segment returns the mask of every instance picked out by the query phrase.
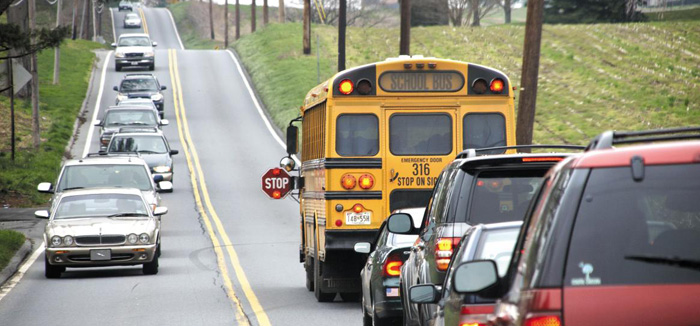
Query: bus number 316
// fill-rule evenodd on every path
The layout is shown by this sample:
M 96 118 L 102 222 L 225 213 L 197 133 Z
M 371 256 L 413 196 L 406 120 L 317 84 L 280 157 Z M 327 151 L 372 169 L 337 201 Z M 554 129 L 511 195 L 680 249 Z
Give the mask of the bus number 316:
M 428 163 L 415 163 L 411 166 L 413 166 L 413 175 L 430 175 L 430 168 Z

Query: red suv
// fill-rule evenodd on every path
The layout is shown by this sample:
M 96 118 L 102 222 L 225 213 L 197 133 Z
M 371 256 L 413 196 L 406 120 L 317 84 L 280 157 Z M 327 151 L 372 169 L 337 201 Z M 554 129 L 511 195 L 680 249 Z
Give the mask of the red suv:
M 607 132 L 594 139 L 586 153 L 571 157 L 559 163 L 548 172 L 526 216 L 508 272 L 501 279 L 493 261 L 486 260 L 463 263 L 455 271 L 454 287 L 458 292 L 500 299 L 490 323 L 497 325 L 697 325 L 700 321 L 700 310 L 696 307 L 700 294 L 700 140 L 612 148 L 613 145 L 700 138 L 700 127 L 636 132 Z

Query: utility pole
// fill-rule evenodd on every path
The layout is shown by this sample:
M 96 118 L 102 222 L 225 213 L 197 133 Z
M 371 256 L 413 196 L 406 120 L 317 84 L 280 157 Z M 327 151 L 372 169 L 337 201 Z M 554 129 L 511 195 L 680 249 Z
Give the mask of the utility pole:
M 93 28 L 93 32 L 92 41 L 97 41 L 97 12 L 96 14 L 97 9 L 96 4 L 96 0 L 91 0 L 92 23 Z
M 544 0 L 529 0 L 527 6 L 527 13 L 525 35 L 523 54 L 523 64 L 522 68 L 520 97 L 518 107 L 516 130 L 516 144 L 521 145 L 527 145 L 532 143 L 538 81 L 538 76 L 543 16 Z
M 54 53 L 54 65 L 53 84 L 55 85 L 59 83 L 60 63 L 60 47 L 56 46 Z M 57 12 L 56 27 L 60 27 L 62 22 L 61 12 L 62 6 L 62 0 L 57 0 Z
M 209 3 L 209 9 L 210 27 L 210 37 L 213 41 L 215 38 L 214 28 L 213 19 L 213 0 L 210 0 Z
M 13 59 L 9 58 L 6 60 L 8 75 L 10 90 L 10 112 L 11 118 L 10 116 L 11 122 L 11 158 L 13 162 L 15 159 L 15 137 L 16 139 L 15 132 L 15 118 L 14 101 L 14 97 L 15 91 L 14 86 L 13 73 L 12 60 Z
M 240 15 L 239 4 L 239 0 L 236 0 L 235 5 L 235 38 L 237 41 L 240 37 Z
M 263 0 L 263 25 L 267 25 L 269 23 L 268 8 L 268 0 Z
M 304 0 L 303 17 L 303 54 L 311 54 L 310 35 L 310 0 Z
M 410 27 L 411 5 L 410 0 L 400 0 L 400 51 L 399 55 L 410 55 Z
M 346 32 L 346 20 L 347 4 L 347 0 L 339 0 L 338 33 L 339 31 L 338 42 L 338 71 L 341 71 L 345 70 L 345 60 L 346 62 L 345 54 Z
M 284 23 L 285 21 L 285 15 L 284 0 L 279 0 L 278 11 L 278 15 L 279 23 Z
M 33 143 L 35 150 L 39 150 L 40 142 L 39 107 L 39 97 L 37 65 L 37 54 L 35 52 L 30 55 L 31 66 L 30 64 L 30 72 L 32 76 L 31 85 L 32 92 L 31 93 L 32 115 L 32 133 Z M 29 27 L 32 34 L 36 29 L 36 7 L 35 0 L 29 0 L 28 5 L 30 25 Z M 35 41 L 33 37 L 29 40 L 33 46 Z
M 225 34 L 224 39 L 225 47 L 223 48 L 228 48 L 229 44 L 229 26 L 228 7 L 228 0 L 225 0 L 225 11 L 224 15 L 225 23 Z
M 251 7 L 251 32 L 255 32 L 256 28 L 256 4 L 255 0 L 252 0 Z

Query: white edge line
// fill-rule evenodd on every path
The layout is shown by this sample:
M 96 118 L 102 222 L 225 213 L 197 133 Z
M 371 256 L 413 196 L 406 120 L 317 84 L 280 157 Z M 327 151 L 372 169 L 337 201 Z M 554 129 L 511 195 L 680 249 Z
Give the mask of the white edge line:
M 110 8 L 110 12 L 112 23 L 113 39 L 113 43 L 116 43 L 117 41 L 117 35 L 116 33 L 114 21 L 113 8 Z
M 99 89 L 94 109 L 92 118 L 90 121 L 88 132 L 84 149 L 82 157 L 86 157 L 89 151 L 92 138 L 93 138 L 94 128 L 95 121 L 97 117 L 99 110 L 104 89 L 105 80 L 107 67 L 109 66 L 109 62 L 113 51 L 109 51 L 104 61 L 103 67 L 101 75 Z
M 263 120 L 269 131 L 277 142 L 284 148 L 286 149 L 286 144 L 279 136 L 272 126 L 272 125 L 267 117 L 264 113 L 244 73 L 240 64 L 233 53 L 228 49 L 226 50 L 236 65 L 240 75 L 258 112 L 260 116 Z M 292 155 L 292 157 L 298 165 L 302 165 L 296 155 Z
M 169 16 L 178 41 L 180 45 L 181 50 L 184 50 L 185 48 L 181 40 L 178 30 L 174 21 L 174 19 L 170 10 L 166 8 L 166 12 L 167 11 Z
M 45 246 L 43 242 L 32 254 L 20 267 L 13 277 L 6 282 L 7 286 L 2 288 L 2 292 L 0 292 L 0 301 L 8 294 L 9 294 L 14 287 L 18 284 L 29 268 L 36 260 L 44 250 Z

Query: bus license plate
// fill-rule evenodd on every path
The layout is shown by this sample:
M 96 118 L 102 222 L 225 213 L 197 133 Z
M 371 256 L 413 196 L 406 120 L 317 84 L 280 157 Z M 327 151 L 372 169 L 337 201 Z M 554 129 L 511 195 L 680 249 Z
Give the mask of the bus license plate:
M 371 224 L 371 213 L 369 212 L 363 212 L 359 213 L 351 212 L 347 212 L 345 213 L 346 217 L 346 225 L 367 225 Z

